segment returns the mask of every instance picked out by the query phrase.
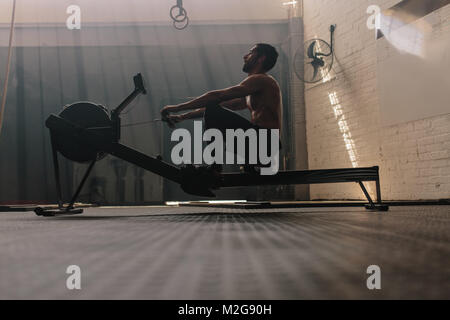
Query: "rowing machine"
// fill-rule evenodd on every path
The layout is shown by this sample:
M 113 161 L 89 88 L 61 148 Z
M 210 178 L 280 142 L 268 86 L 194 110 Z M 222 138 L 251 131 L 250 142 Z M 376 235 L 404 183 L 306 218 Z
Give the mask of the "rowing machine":
M 121 124 L 120 113 L 140 94 L 147 94 L 141 74 L 134 76 L 135 89 L 120 105 L 109 113 L 105 107 L 91 102 L 78 102 L 67 106 L 57 115 L 50 115 L 46 121 L 46 125 L 50 130 L 55 176 L 58 198 L 58 210 L 51 210 L 39 207 L 35 211 L 38 216 L 52 216 L 64 214 L 81 214 L 82 210 L 73 206 L 95 163 L 110 154 L 179 184 L 186 193 L 198 196 L 209 197 L 215 196 L 212 191 L 222 188 L 247 186 L 268 185 L 307 184 L 355 182 L 359 184 L 368 201 L 366 208 L 372 210 L 388 211 L 388 206 L 383 204 L 381 198 L 379 174 L 379 167 L 304 171 L 292 171 L 280 172 L 273 176 L 262 176 L 254 174 L 243 174 L 239 173 L 219 174 L 206 167 L 195 167 L 190 165 L 179 168 L 165 162 L 159 157 L 152 157 L 119 143 Z M 71 161 L 82 163 L 90 163 L 68 206 L 63 206 L 58 160 L 58 152 Z M 377 203 L 372 200 L 363 183 L 367 181 L 376 182 Z M 164 116 L 162 120 L 173 126 L 169 119 Z

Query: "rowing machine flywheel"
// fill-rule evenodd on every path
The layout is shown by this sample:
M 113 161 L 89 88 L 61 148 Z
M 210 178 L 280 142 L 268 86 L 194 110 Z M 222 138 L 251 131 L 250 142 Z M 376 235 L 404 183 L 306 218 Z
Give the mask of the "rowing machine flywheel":
M 97 133 L 112 139 L 113 135 L 113 129 L 111 119 L 107 109 L 101 105 L 96 104 L 89 102 L 79 102 L 66 106 L 58 116 L 70 122 L 79 127 L 95 131 Z M 65 157 L 73 161 L 82 163 L 96 160 L 100 160 L 106 156 L 106 153 L 96 149 L 91 146 L 79 143 L 76 139 L 72 139 L 66 136 L 54 134 L 54 138 L 57 150 Z

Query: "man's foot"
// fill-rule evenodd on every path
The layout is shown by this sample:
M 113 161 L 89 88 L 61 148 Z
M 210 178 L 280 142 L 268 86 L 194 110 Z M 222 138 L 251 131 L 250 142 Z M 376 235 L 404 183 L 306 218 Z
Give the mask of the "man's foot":
M 260 172 L 260 167 L 257 165 L 244 165 L 240 167 L 240 171 L 243 173 L 250 174 L 259 174 Z
M 214 174 L 221 174 L 223 171 L 223 165 L 219 164 L 211 164 L 213 165 L 209 165 L 205 168 L 207 168 L 207 171 L 209 171 L 213 173 Z

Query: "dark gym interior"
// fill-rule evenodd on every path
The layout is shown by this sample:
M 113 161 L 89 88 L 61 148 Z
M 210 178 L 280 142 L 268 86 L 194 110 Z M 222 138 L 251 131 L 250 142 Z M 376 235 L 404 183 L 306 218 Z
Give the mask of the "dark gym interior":
M 0 300 L 56 299 L 221 300 L 323 300 L 450 299 L 450 136 L 450 0 L 297 0 L 233 0 L 225 1 L 185 0 L 95 0 L 2 0 L 0 10 Z M 276 173 L 266 175 L 259 164 L 222 163 L 220 169 L 208 163 L 177 162 L 174 153 L 180 141 L 173 138 L 176 132 L 192 136 L 188 154 L 204 156 L 209 145 L 202 137 L 196 146 L 197 124 L 207 125 L 206 113 L 224 109 L 257 130 L 277 131 Z M 266 65 L 276 51 L 273 68 Z M 201 110 L 198 119 L 186 114 Z M 263 139 L 253 140 L 259 151 Z

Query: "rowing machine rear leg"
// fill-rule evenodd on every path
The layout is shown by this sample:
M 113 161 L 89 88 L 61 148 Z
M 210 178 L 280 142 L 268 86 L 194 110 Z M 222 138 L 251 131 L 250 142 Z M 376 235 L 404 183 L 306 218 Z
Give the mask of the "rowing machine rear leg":
M 382 203 L 381 192 L 380 181 L 379 179 L 375 181 L 376 185 L 377 201 L 377 203 L 371 206 L 369 205 L 368 207 L 366 204 L 366 209 L 369 210 L 375 210 L 384 212 L 389 211 L 389 206 L 385 204 Z
M 365 206 L 366 210 L 377 211 L 379 211 L 384 212 L 389 211 L 389 206 L 385 204 L 378 204 L 378 203 L 373 205 L 369 204 L 366 204 Z
M 389 206 L 382 203 L 381 196 L 380 188 L 379 184 L 379 180 L 376 181 L 377 187 L 377 203 L 375 204 L 371 198 L 362 181 L 358 181 L 359 184 L 362 190 L 369 202 L 370 203 L 365 205 L 366 210 L 373 210 L 385 212 L 389 210 Z

